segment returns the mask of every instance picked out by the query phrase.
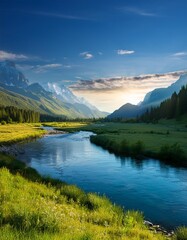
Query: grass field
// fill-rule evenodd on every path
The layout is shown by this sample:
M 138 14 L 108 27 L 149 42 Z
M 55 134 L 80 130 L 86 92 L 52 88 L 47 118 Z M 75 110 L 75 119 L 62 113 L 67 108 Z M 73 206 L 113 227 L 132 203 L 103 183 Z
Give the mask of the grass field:
M 46 126 L 62 129 L 65 131 L 67 130 L 69 132 L 73 132 L 88 126 L 91 123 L 87 122 L 46 122 L 42 124 L 45 126 Z
M 35 170 L 28 168 L 22 163 L 17 161 L 11 157 L 0 154 L 0 203 L 0 240 L 25 240 L 29 239 L 46 240 L 50 239 L 59 240 L 78 240 L 107 239 L 136 240 L 140 239 L 155 240 L 163 240 L 167 238 L 160 234 L 152 232 L 143 224 L 143 217 L 141 213 L 133 211 L 128 211 L 124 212 L 121 208 L 113 204 L 105 197 L 101 197 L 95 194 L 89 193 L 87 194 L 75 186 L 64 184 L 56 180 L 46 179 L 39 176 Z
M 178 161 L 179 164 L 187 164 L 187 126 L 185 121 L 181 122 L 174 121 L 162 121 L 157 124 L 135 123 L 105 123 L 107 122 L 88 124 L 84 123 L 83 125 L 74 122 L 72 127 L 70 123 L 57 123 L 54 125 L 56 128 L 72 132 L 73 131 L 83 130 L 92 131 L 98 135 L 91 138 L 91 141 L 117 154 L 128 154 L 124 150 L 127 146 L 131 156 L 141 146 L 142 154 L 145 156 L 149 156 L 153 157 L 162 158 L 162 157 L 166 160 L 170 161 L 171 158 L 173 163 L 174 162 Z M 138 152 L 134 155 L 138 156 Z M 52 122 L 50 125 L 53 126 Z M 166 156 L 162 153 L 164 152 Z
M 45 132 L 45 131 L 40 129 L 41 124 L 33 124 L 27 123 L 23 124 L 12 124 L 0 125 L 0 145 L 5 145 L 15 143 L 19 141 L 26 140 L 24 139 L 34 138 L 42 136 Z

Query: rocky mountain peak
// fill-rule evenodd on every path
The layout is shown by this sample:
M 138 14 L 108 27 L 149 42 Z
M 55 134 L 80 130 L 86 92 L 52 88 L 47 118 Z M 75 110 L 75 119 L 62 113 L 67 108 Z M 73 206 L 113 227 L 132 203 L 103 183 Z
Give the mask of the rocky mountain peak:
M 11 61 L 3 61 L 5 62 L 0 62 L 0 82 L 4 84 L 5 85 L 10 86 L 14 86 L 18 87 L 25 88 L 27 87 L 29 82 L 28 81 L 25 77 L 22 72 L 19 71 L 16 67 L 15 63 Z

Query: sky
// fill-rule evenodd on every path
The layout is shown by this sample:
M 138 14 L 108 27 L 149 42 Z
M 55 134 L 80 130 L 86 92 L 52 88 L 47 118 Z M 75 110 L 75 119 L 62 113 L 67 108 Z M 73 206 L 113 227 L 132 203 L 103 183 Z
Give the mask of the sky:
M 82 96 L 101 110 L 111 112 L 128 102 L 136 104 L 143 100 L 146 93 L 158 87 L 166 87 L 178 79 L 181 73 L 187 70 L 187 0 L 76 0 L 0 0 L 0 61 L 9 60 L 16 62 L 17 66 L 26 76 L 30 82 L 39 82 L 44 85 L 48 82 L 53 82 L 66 85 L 78 96 Z

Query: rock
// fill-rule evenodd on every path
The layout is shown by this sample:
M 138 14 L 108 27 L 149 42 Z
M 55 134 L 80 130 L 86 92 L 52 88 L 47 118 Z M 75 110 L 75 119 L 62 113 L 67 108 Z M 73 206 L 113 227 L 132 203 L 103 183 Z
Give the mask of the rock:
M 144 224 L 150 227 L 153 227 L 153 223 L 149 222 L 151 221 L 146 221 L 145 219 Z

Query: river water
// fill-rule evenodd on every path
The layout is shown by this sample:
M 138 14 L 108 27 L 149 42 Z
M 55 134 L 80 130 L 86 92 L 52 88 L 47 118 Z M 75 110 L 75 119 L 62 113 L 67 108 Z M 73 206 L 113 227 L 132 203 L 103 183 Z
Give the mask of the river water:
M 128 158 L 120 158 L 89 142 L 89 136 L 93 133 L 87 132 L 77 132 L 79 133 L 46 136 L 42 138 L 32 142 L 22 144 L 21 147 L 25 149 L 25 153 L 17 157 L 25 162 L 30 166 L 36 169 L 40 174 L 50 176 L 64 181 L 71 184 L 74 184 L 88 192 L 95 192 L 104 194 L 114 202 L 122 206 L 126 209 L 132 209 L 144 212 L 146 220 L 152 221 L 156 224 L 160 224 L 168 229 L 172 229 L 180 225 L 187 225 L 187 169 L 171 167 L 164 164 L 157 160 L 149 159 L 143 161 L 139 161 Z

